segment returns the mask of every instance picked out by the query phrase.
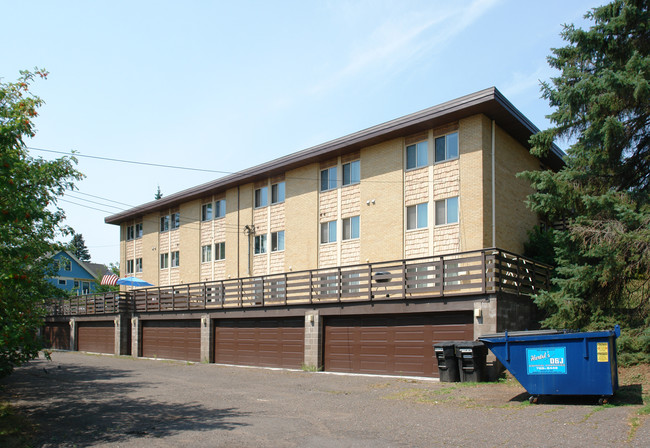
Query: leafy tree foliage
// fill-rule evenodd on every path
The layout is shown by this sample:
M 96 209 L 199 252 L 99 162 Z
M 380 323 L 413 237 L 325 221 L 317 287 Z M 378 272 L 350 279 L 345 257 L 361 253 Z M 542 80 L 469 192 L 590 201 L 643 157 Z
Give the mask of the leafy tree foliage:
M 61 248 L 54 243 L 55 236 L 69 233 L 69 229 L 62 224 L 64 213 L 57 205 L 57 199 L 65 190 L 73 188 L 73 181 L 81 179 L 81 174 L 74 169 L 75 159 L 69 158 L 47 161 L 30 157 L 25 147 L 24 139 L 34 136 L 34 119 L 43 100 L 29 93 L 29 86 L 36 77 L 46 78 L 47 72 L 37 69 L 33 72 L 24 71 L 16 82 L 0 82 L 0 350 L 0 376 L 7 375 L 18 365 L 37 356 L 40 346 L 35 337 L 36 329 L 42 325 L 44 299 L 53 295 L 59 290 L 50 285 L 46 278 L 55 272 L 48 255 Z
M 568 45 L 553 50 L 548 63 L 560 71 L 560 75 L 542 86 L 542 95 L 555 110 L 549 117 L 554 126 L 531 137 L 534 155 L 544 156 L 556 139 L 565 139 L 573 143 L 567 151 L 565 167 L 558 172 L 544 171 L 522 173 L 537 191 L 529 197 L 529 206 L 552 222 L 562 219 L 567 223 L 566 229 L 553 232 L 556 268 L 553 291 L 539 295 L 536 302 L 550 314 L 544 323 L 548 326 L 576 328 L 598 328 L 620 321 L 641 340 L 650 341 L 650 303 L 650 16 L 648 0 L 617 0 L 586 13 L 593 24 L 588 31 L 565 25 L 562 36 Z M 641 344 L 640 351 L 650 356 L 650 344 Z
M 72 238 L 71 242 L 69 244 L 71 250 L 74 255 L 81 261 L 90 261 L 91 257 L 88 249 L 83 238 L 82 234 L 75 233 Z

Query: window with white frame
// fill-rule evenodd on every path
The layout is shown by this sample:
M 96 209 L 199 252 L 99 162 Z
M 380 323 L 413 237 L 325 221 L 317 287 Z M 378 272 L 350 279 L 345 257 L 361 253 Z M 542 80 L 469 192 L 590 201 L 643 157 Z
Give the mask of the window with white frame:
M 280 183 L 273 184 L 271 188 L 271 203 L 274 204 L 281 203 L 285 201 L 285 182 L 278 182 Z
M 407 230 L 426 228 L 428 225 L 428 202 L 419 204 L 407 207 Z
M 180 213 L 175 213 L 171 214 L 171 220 L 170 225 L 171 229 L 178 229 L 180 226 Z
M 212 207 L 213 207 L 212 203 L 207 203 L 209 204 L 204 204 L 202 205 L 201 218 L 202 221 L 209 221 L 213 219 L 212 212 L 213 211 Z
M 342 165 L 343 177 L 342 186 L 350 185 L 360 183 L 360 161 L 356 160 Z
M 167 269 L 169 266 L 169 253 L 164 253 L 160 254 L 160 269 Z
M 457 196 L 435 202 L 435 221 L 436 225 L 441 225 L 457 223 L 459 222 L 459 216 L 458 197 Z
M 320 191 L 326 191 L 338 188 L 337 187 L 337 167 L 335 166 L 327 169 L 321 170 L 321 182 Z
M 171 267 L 179 267 L 180 263 L 180 260 L 179 251 L 172 251 L 171 254 Z
M 137 223 L 135 226 L 135 238 L 142 238 L 143 234 L 143 223 Z
M 458 158 L 459 151 L 458 138 L 458 133 L 457 132 L 442 136 L 435 139 L 435 162 L 440 162 L 444 161 Z
M 254 254 L 265 254 L 267 251 L 267 234 L 262 234 L 260 235 L 256 235 L 254 241 Z
M 127 226 L 126 229 L 126 239 L 127 241 L 132 240 L 136 237 L 135 236 L 134 226 Z
M 428 164 L 428 144 L 426 140 L 410 145 L 408 145 L 406 149 L 407 162 L 406 167 L 408 169 L 413 169 L 423 167 Z
M 132 274 L 134 271 L 134 260 L 127 260 L 126 263 L 126 273 L 128 274 Z
M 261 187 L 263 188 L 256 189 L 254 195 L 254 207 L 257 208 L 263 207 L 268 205 L 268 187 Z
M 224 260 L 226 255 L 225 250 L 225 242 L 220 242 L 215 244 L 215 260 Z
M 142 272 L 143 268 L 143 262 L 142 258 L 136 258 L 135 261 L 135 272 L 139 273 Z
M 224 199 L 220 199 L 222 200 L 217 200 L 215 203 L 215 218 L 221 218 L 225 217 L 226 213 L 226 200 Z
M 285 247 L 285 235 L 284 231 L 279 231 L 271 233 L 271 251 L 273 252 L 284 251 Z
M 165 232 L 169 230 L 170 218 L 170 216 L 169 215 L 165 215 L 160 218 L 160 232 Z
M 85 281 L 81 283 L 81 293 L 84 294 L 89 294 L 90 292 L 90 283 Z
M 58 282 L 59 285 L 62 286 L 66 286 L 67 284 L 67 280 L 63 279 L 59 279 Z
M 360 225 L 359 216 L 352 216 L 354 217 L 344 218 L 342 223 L 343 225 L 343 240 L 358 239 L 360 234 Z
M 337 230 L 336 221 L 327 222 L 321 223 L 321 236 L 320 240 L 321 244 L 331 243 L 337 241 Z
M 212 260 L 212 245 L 210 244 L 211 245 L 206 245 L 202 246 L 201 251 L 201 261 L 202 263 L 211 262 Z

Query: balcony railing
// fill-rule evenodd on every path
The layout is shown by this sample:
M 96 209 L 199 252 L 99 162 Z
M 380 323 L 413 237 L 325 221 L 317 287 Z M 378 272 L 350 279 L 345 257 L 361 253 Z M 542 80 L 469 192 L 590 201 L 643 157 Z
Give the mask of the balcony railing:
M 114 314 L 132 311 L 132 303 L 127 293 L 113 292 L 107 292 L 109 293 L 82 295 L 69 298 L 64 298 L 50 299 L 46 307 L 48 315 L 84 315 L 107 314 Z
M 65 314 L 98 314 L 132 310 L 139 313 L 294 305 L 428 298 L 485 294 L 504 292 L 527 297 L 549 287 L 550 267 L 501 249 L 485 249 L 478 251 L 458 253 L 441 256 L 329 268 L 252 277 L 138 289 L 122 294 L 125 298 L 125 304 L 106 294 L 104 304 L 101 296 L 94 295 L 91 300 L 80 297 L 69 299 L 57 308 Z

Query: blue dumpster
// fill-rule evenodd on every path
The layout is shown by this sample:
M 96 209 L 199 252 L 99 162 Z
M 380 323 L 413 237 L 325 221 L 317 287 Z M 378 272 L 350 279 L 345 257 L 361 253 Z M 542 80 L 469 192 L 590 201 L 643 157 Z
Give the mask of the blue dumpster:
M 539 395 L 590 395 L 599 396 L 599 403 L 604 403 L 614 394 L 618 387 L 616 348 L 616 339 L 620 334 L 620 328 L 617 324 L 613 331 L 586 332 L 574 332 L 551 330 L 512 332 L 483 336 L 478 339 L 485 343 L 498 359 L 531 395 L 530 401 L 536 403 Z

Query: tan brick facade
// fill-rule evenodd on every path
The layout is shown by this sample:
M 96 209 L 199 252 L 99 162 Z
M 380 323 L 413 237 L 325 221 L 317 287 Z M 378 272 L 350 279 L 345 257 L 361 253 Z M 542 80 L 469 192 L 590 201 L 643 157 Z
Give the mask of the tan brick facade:
M 539 161 L 530 155 L 522 145 L 498 126 L 494 127 L 495 155 L 492 154 L 492 121 L 485 115 L 477 114 L 404 137 L 398 137 L 357 149 L 355 153 L 338 155 L 317 163 L 310 163 L 243 184 L 232 186 L 180 205 L 181 228 L 159 232 L 160 211 L 143 216 L 144 236 L 134 241 L 125 241 L 125 224 L 122 224 L 121 261 L 143 257 L 143 278 L 158 285 L 215 280 L 365 263 L 447 254 L 462 251 L 476 250 L 492 246 L 492 160 L 495 170 L 496 246 L 521 253 L 529 229 L 537 222 L 535 215 L 525 208 L 524 199 L 530 190 L 526 182 L 515 178 L 516 172 L 539 167 Z M 458 131 L 459 157 L 435 164 L 435 137 Z M 459 223 L 435 226 L 435 202 L 458 196 Z M 407 142 L 428 141 L 428 165 L 421 168 L 405 170 Z M 406 230 L 406 207 L 428 202 L 427 228 Z M 201 205 L 214 202 L 217 198 L 226 198 L 226 217 L 201 222 Z M 361 182 L 341 187 L 342 165 L 357 160 L 360 166 Z M 337 167 L 338 187 L 331 190 L 320 192 L 320 170 Z M 359 216 L 360 239 L 343 240 L 343 219 Z M 337 224 L 337 240 L 323 245 L 320 241 L 320 224 L 333 221 Z M 180 252 L 180 267 L 159 269 L 160 253 Z M 285 201 L 271 205 L 271 187 L 279 179 L 285 182 Z M 254 209 L 255 188 L 268 187 L 268 205 Z M 272 232 L 285 231 L 285 249 L 271 252 Z M 254 236 L 267 235 L 267 253 L 254 255 Z M 226 260 L 216 260 L 215 244 L 225 242 Z M 201 262 L 201 246 L 211 246 L 212 261 Z

